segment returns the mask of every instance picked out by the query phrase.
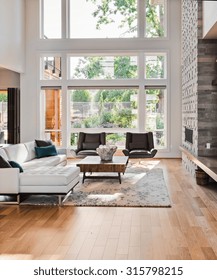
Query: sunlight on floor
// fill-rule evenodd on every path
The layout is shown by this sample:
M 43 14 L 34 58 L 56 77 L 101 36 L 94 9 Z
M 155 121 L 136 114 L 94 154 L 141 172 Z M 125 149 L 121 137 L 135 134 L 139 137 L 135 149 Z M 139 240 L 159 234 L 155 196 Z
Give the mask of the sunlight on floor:
M 88 199 L 92 199 L 93 200 L 97 199 L 103 202 L 116 201 L 121 200 L 123 198 L 124 194 L 122 193 L 116 193 L 114 194 L 91 194 L 87 196 Z
M 129 166 L 134 165 L 132 166 L 143 168 L 149 169 L 150 170 L 157 166 L 159 163 L 160 165 L 160 160 L 152 160 L 154 159 L 150 160 L 136 159 L 130 159 L 128 165 Z
M 0 260 L 32 260 L 33 258 L 34 257 L 30 254 L 1 254 L 0 256 Z

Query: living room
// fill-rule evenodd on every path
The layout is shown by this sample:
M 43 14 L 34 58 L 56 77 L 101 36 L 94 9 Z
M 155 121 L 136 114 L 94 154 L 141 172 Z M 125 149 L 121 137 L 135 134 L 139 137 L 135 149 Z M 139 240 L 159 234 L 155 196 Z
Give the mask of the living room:
M 151 169 L 162 168 L 172 207 L 85 207 L 22 205 L 0 205 L 1 229 L 0 258 L 5 259 L 37 260 L 42 259 L 70 260 L 74 259 L 111 260 L 157 260 L 217 260 L 216 214 L 217 206 L 216 186 L 213 182 L 206 186 L 196 185 L 194 171 L 197 166 L 185 151 L 189 152 L 194 156 L 215 156 L 216 148 L 215 124 L 213 104 L 216 88 L 211 82 L 216 79 L 217 71 L 215 66 L 217 53 L 214 25 L 210 20 L 204 29 L 206 34 L 202 34 L 202 27 L 206 22 L 207 15 L 202 13 L 205 9 L 201 1 L 185 0 L 134 1 L 119 14 L 119 23 L 115 25 L 116 6 L 108 6 L 112 12 L 99 20 L 92 31 L 93 25 L 90 19 L 90 11 L 100 16 L 103 11 L 92 0 L 82 1 L 54 0 L 52 6 L 49 0 L 40 1 L 34 0 L 9 0 L 1 4 L 0 19 L 0 33 L 2 40 L 0 48 L 0 90 L 5 92 L 9 88 L 20 88 L 20 143 L 42 139 L 52 139 L 56 146 L 66 150 L 69 163 L 74 162 L 72 150 L 76 148 L 79 132 L 94 133 L 104 132 L 108 135 L 107 142 L 118 147 L 117 156 L 123 156 L 126 132 L 144 133 L 147 129 L 153 131 L 157 154 L 152 158 L 130 160 L 131 166 Z M 94 104 L 102 100 L 103 94 L 114 97 L 115 103 L 120 102 L 119 95 L 131 94 L 127 106 L 132 106 L 133 117 L 126 123 L 114 113 L 109 120 L 99 124 L 99 119 L 92 117 L 100 115 L 108 105 L 102 110 Z M 152 25 L 149 20 L 147 5 L 163 6 L 160 21 L 160 27 Z M 129 72 L 118 72 L 114 66 L 124 60 L 128 62 Z M 94 62 L 102 66 L 88 77 L 87 70 Z M 81 105 L 82 100 L 75 98 L 82 95 L 89 101 L 87 113 Z M 192 143 L 186 141 L 185 128 L 191 129 L 193 133 Z M 204 105 L 204 93 L 213 94 L 209 104 Z M 52 112 L 47 109 L 51 101 L 56 102 Z M 206 143 L 211 143 L 211 149 L 206 149 Z M 113 107 L 109 107 L 111 112 L 115 112 Z M 125 173 L 122 177 L 122 185 L 125 178 Z M 197 94 L 201 97 L 198 104 Z M 126 25 L 131 28 L 126 30 Z M 110 106 L 111 100 L 107 99 Z

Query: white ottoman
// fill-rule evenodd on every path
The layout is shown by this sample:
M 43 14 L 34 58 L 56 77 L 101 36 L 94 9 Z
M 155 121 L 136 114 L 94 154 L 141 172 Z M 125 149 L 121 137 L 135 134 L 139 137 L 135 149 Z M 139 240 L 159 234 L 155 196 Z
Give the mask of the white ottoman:
M 21 194 L 53 194 L 58 195 L 59 199 L 60 206 L 66 199 L 76 185 L 81 181 L 79 176 L 80 172 L 80 168 L 76 166 L 55 166 L 57 167 L 50 166 L 45 167 L 40 167 L 38 168 L 25 170 L 23 173 L 20 173 L 19 192 Z M 64 197 L 62 200 L 62 195 Z

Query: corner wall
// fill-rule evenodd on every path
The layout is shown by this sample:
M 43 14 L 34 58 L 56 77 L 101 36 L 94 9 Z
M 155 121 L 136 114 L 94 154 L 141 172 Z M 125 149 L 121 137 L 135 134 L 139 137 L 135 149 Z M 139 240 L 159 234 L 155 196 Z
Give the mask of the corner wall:
M 7 69 L 20 73 L 24 72 L 25 60 L 25 0 L 0 0 L 0 36 L 1 40 L 0 47 L 0 66 Z

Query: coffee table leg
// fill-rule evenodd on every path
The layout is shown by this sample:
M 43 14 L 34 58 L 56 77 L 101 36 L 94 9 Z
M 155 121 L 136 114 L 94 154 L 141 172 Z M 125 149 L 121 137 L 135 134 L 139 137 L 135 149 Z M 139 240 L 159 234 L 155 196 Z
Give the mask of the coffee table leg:
M 86 175 L 85 177 L 85 172 L 83 172 L 83 178 L 82 182 L 83 184 L 85 179 Z
M 121 174 L 122 173 L 118 172 L 119 183 L 121 184 Z

